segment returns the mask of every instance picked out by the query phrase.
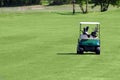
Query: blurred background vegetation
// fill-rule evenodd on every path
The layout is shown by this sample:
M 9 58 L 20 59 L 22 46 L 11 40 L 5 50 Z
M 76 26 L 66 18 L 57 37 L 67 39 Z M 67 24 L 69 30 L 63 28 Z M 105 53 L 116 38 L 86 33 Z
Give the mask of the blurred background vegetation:
M 120 0 L 0 0 L 0 7 L 9 7 L 20 6 L 35 5 L 52 5 L 50 6 L 56 5 L 71 4 L 75 5 L 73 4 L 79 4 L 80 10 L 81 8 L 82 13 L 88 13 L 89 12 L 89 8 L 88 7 L 90 6 L 87 6 L 92 4 L 91 8 L 93 8 L 97 6 L 100 6 L 100 11 L 103 12 L 108 10 L 110 4 L 111 5 L 116 6 L 118 9 L 120 6 Z

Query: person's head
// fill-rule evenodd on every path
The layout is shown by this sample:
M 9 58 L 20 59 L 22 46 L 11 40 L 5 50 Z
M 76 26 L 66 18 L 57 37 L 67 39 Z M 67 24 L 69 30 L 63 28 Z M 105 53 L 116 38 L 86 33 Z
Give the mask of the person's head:
M 92 32 L 91 34 L 93 37 L 97 37 L 97 33 L 96 32 Z
M 88 32 L 89 26 L 88 26 L 84 28 L 83 29 L 83 34 L 87 34 L 88 36 Z

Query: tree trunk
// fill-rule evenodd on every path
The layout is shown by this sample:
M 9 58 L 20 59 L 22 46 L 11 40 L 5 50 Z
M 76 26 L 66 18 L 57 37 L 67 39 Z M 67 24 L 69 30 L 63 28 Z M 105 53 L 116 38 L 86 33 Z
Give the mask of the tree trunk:
M 80 9 L 82 10 L 82 13 L 85 13 L 84 9 L 82 5 L 80 5 Z
M 0 1 L 0 8 L 2 5 L 2 1 Z
M 81 1 L 79 7 L 80 5 L 80 8 L 82 12 L 82 13 L 86 14 L 84 13 L 88 13 L 88 0 L 85 0 L 85 6 L 86 4 L 85 9 L 83 6 L 84 2 Z
M 86 0 L 86 9 L 85 13 L 88 13 L 88 0 Z
M 75 4 L 73 4 L 73 14 L 75 14 Z
M 73 14 L 75 14 L 75 0 L 72 1 L 73 5 Z
M 100 3 L 101 7 L 101 12 L 103 12 L 107 11 L 110 3 L 110 0 L 108 2 L 104 3 Z

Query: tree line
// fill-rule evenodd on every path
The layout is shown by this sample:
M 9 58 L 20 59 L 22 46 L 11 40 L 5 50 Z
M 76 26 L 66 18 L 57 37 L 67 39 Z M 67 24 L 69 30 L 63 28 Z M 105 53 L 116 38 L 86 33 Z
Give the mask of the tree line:
M 68 4 L 73 3 L 73 7 L 74 9 L 73 9 L 75 13 L 75 8 L 74 7 L 76 6 L 74 4 L 79 4 L 79 6 L 82 12 L 84 13 L 88 13 L 89 9 L 88 11 L 88 6 L 89 4 L 93 4 L 94 5 L 90 7 L 93 8 L 97 6 L 100 6 L 100 11 L 102 12 L 107 11 L 110 4 L 114 6 L 120 7 L 120 0 L 0 0 L 0 7 L 9 6 L 15 6 L 30 5 L 37 4 L 41 4 L 41 1 L 47 1 L 49 5 L 57 5 Z
M 41 0 L 0 0 L 0 7 L 4 7 L 5 5 L 5 7 L 12 6 L 21 6 L 26 5 L 39 4 L 41 3 Z
M 103 12 L 108 10 L 109 6 L 110 5 L 111 5 L 115 6 L 120 7 L 120 0 L 48 0 L 49 2 L 49 4 L 56 5 L 56 4 L 59 5 L 57 4 L 61 5 L 59 4 L 73 3 L 73 6 L 74 7 L 75 7 L 74 4 L 79 4 L 79 6 L 82 12 L 84 13 L 88 13 L 88 6 L 89 4 L 93 4 L 94 5 L 90 7 L 93 8 L 97 6 L 100 6 L 100 11 Z M 73 9 L 74 10 L 73 13 L 74 13 L 75 10 L 74 9 L 74 8 Z M 84 8 L 84 6 L 85 6 L 85 7 Z

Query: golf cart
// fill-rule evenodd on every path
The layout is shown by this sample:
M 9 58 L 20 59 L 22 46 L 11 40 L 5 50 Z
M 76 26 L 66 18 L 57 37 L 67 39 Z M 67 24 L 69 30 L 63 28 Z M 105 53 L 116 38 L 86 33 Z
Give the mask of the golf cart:
M 79 35 L 80 35 L 78 39 L 77 50 L 77 54 L 83 54 L 85 52 L 94 52 L 99 55 L 100 53 L 100 23 L 98 22 L 80 22 L 80 30 Z M 84 28 L 83 26 L 84 24 Z

